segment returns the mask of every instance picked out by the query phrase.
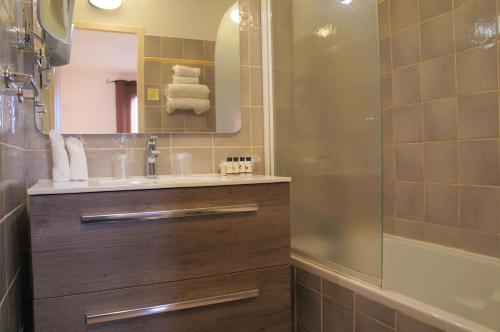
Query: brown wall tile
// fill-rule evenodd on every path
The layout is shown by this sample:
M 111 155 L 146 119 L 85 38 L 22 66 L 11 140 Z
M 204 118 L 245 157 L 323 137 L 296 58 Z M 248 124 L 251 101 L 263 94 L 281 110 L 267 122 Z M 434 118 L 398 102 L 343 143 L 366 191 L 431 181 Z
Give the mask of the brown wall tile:
M 414 24 L 418 23 L 418 1 L 410 0 L 390 0 L 390 23 L 392 32 L 397 31 Z
M 391 70 L 392 66 L 391 53 L 391 38 L 387 37 L 385 38 L 380 39 L 379 44 L 380 60 L 380 64 L 381 72 L 385 72 Z
M 398 106 L 410 104 L 418 102 L 421 100 L 420 91 L 420 65 L 419 64 L 403 68 L 393 71 L 393 103 Z
M 423 240 L 425 241 L 450 247 L 458 247 L 459 241 L 459 229 L 455 227 L 443 226 L 443 225 L 428 223 L 424 223 L 424 236 Z
M 396 166 L 396 175 L 398 180 L 413 181 L 423 181 L 422 156 L 423 156 L 422 149 L 422 144 L 406 144 L 396 146 L 395 150 Z
M 455 14 L 455 32 L 456 46 L 457 50 L 461 50 L 495 41 L 496 37 L 496 29 L 495 0 L 482 0 L 480 1 L 472 1 L 467 4 L 456 9 Z
M 500 187 L 478 187 L 462 186 L 460 192 L 460 227 L 474 230 L 496 234 L 500 234 Z
M 355 297 L 356 309 L 355 307 L 356 312 L 359 312 L 371 317 L 389 326 L 394 327 L 395 323 L 395 311 L 377 302 L 371 300 L 367 298 L 356 294 Z
M 398 218 L 410 220 L 424 220 L 424 185 L 416 183 L 404 183 L 400 182 L 396 184 L 396 217 Z
M 424 103 L 423 107 L 424 117 L 424 140 L 428 141 L 439 140 L 452 140 L 457 138 L 457 98 L 447 98 Z
M 497 49 L 495 44 L 488 44 L 483 47 L 471 49 L 463 52 L 457 53 L 457 75 L 458 93 L 462 95 L 465 94 L 472 94 L 497 89 L 498 87 Z
M 425 193 L 425 218 L 426 222 L 441 224 L 451 226 L 458 226 L 458 187 L 452 185 L 430 184 L 426 184 Z
M 420 44 L 419 25 L 414 26 L 396 33 L 391 36 L 392 42 L 392 54 L 393 64 L 394 68 L 397 68 L 413 64 L 420 60 Z
M 354 325 L 354 313 L 352 309 L 349 309 L 344 306 L 333 301 L 326 297 L 323 297 L 323 322 L 322 331 L 325 332 L 349 331 L 349 332 L 353 331 Z
M 493 234 L 483 233 L 464 229 L 460 229 L 460 248 L 464 250 L 476 253 L 495 257 L 500 258 L 500 236 Z
M 394 115 L 395 141 L 398 143 L 403 143 L 418 142 L 422 140 L 422 118 L 421 105 L 419 104 L 413 105 L 399 108 L 395 109 Z
M 459 143 L 459 168 L 460 172 L 459 177 L 460 182 L 466 184 L 488 185 L 499 186 L 500 184 L 500 140 L 480 140 L 476 141 L 464 141 Z
M 312 290 L 303 286 L 299 283 L 296 283 L 296 302 L 297 310 L 296 323 L 307 331 L 316 332 L 321 332 L 321 297 L 320 293 Z
M 424 222 L 412 221 L 396 219 L 395 220 L 394 234 L 398 236 L 404 237 L 417 240 L 424 240 Z
M 472 138 L 499 137 L 499 109 L 498 96 L 497 92 L 485 94 L 461 97 L 458 103 L 458 113 L 459 117 L 458 126 L 458 137 L 463 139 Z
M 446 56 L 448 57 L 439 58 L 427 61 L 422 63 L 422 92 L 424 100 L 430 100 L 440 98 L 453 97 L 455 94 L 455 61 L 454 56 Z
M 424 146 L 424 168 L 425 180 L 429 182 L 452 183 L 457 183 L 457 144 L 453 141 L 444 142 L 426 143 Z
M 422 23 L 420 27 L 422 48 L 422 59 L 425 60 L 440 56 L 446 55 L 454 52 L 453 21 L 453 14 L 450 12 L 443 15 L 440 15 L 428 21 Z M 442 3 L 446 3 L 446 1 L 440 0 Z
M 419 5 L 420 3 L 420 11 L 419 13 L 421 21 L 442 13 L 452 10 L 453 4 L 453 0 L 420 0 Z

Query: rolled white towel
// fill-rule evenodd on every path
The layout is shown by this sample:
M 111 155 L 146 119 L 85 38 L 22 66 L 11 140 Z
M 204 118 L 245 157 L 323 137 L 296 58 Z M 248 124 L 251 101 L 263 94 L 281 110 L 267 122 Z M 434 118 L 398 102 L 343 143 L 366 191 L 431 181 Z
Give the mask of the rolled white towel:
M 197 77 L 183 77 L 174 75 L 173 78 L 173 83 L 176 84 L 199 84 L 199 78 Z
M 208 86 L 200 84 L 168 84 L 165 90 L 165 96 L 168 98 L 200 98 L 204 99 L 208 98 L 210 91 Z
M 176 76 L 185 77 L 199 77 L 201 72 L 200 68 L 190 67 L 179 65 L 174 65 L 173 68 L 174 73 Z
M 88 181 L 88 172 L 87 161 L 85 153 L 82 142 L 78 138 L 74 137 L 68 137 L 65 142 L 66 142 L 66 146 L 70 156 L 70 179 L 74 181 Z
M 170 114 L 177 110 L 192 110 L 198 115 L 208 111 L 210 108 L 210 99 L 188 98 L 167 98 L 167 112 Z
M 52 177 L 53 181 L 57 182 L 70 181 L 70 169 L 68 157 L 65 147 L 64 141 L 63 137 L 52 129 L 49 133 L 50 140 L 51 144 L 53 165 L 52 172 Z

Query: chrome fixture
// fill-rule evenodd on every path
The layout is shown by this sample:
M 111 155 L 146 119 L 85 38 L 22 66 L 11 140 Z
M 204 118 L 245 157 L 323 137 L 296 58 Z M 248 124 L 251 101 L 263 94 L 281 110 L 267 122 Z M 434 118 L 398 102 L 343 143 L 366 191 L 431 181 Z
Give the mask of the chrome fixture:
M 40 96 L 40 92 L 38 87 L 32 75 L 13 71 L 10 66 L 5 66 L 1 68 L 0 74 L 0 78 L 4 80 L 5 86 L 8 88 L 16 89 L 19 102 L 23 102 L 25 98 L 24 93 L 24 85 L 28 84 L 33 88 L 34 97 L 26 97 L 31 99 L 35 99 Z
M 146 177 L 149 178 L 153 178 L 157 177 L 157 160 L 161 152 L 156 149 L 156 145 L 158 138 L 157 136 L 151 136 L 148 140 L 147 144 L 148 148 L 148 155 L 146 165 Z

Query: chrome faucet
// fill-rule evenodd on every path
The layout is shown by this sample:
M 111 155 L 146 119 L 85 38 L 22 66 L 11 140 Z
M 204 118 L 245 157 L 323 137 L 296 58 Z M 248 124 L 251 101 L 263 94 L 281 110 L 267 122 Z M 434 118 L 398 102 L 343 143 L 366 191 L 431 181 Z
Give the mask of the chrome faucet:
M 157 177 L 157 160 L 161 152 L 156 149 L 156 145 L 158 138 L 157 136 L 151 136 L 148 140 L 147 144 L 148 150 L 148 154 L 146 164 L 146 177 L 149 178 L 153 178 Z

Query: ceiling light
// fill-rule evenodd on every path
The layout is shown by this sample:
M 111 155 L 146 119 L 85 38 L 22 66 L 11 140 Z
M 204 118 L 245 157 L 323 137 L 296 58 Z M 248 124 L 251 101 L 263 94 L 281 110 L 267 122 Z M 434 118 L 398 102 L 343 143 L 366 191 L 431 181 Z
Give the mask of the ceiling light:
M 240 14 L 239 10 L 235 9 L 231 11 L 230 16 L 231 19 L 234 23 L 239 24 L 241 20 Z
M 90 4 L 100 9 L 109 10 L 113 10 L 119 8 L 122 4 L 122 0 L 89 0 Z

